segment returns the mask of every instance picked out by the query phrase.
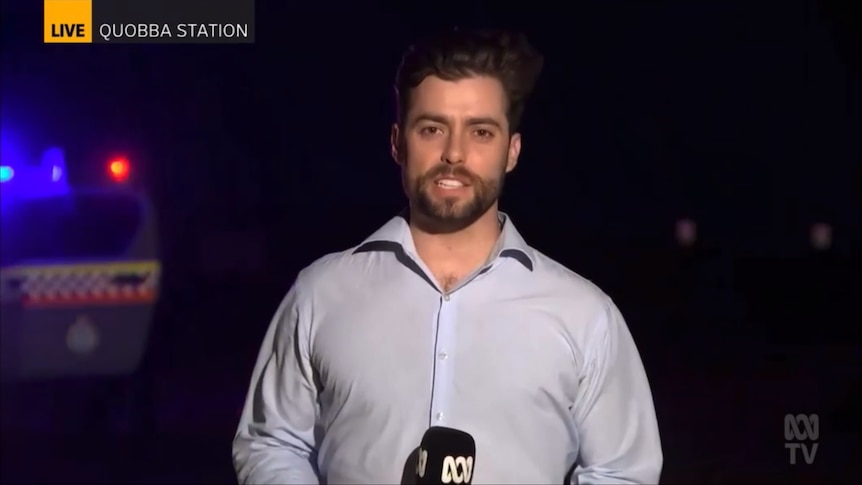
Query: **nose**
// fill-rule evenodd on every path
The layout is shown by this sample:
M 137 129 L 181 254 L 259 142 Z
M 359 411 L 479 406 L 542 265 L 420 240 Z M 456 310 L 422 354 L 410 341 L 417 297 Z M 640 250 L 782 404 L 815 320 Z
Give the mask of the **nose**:
M 459 164 L 464 162 L 464 151 L 463 142 L 460 136 L 453 134 L 448 137 L 447 144 L 442 154 L 442 162 L 449 164 Z

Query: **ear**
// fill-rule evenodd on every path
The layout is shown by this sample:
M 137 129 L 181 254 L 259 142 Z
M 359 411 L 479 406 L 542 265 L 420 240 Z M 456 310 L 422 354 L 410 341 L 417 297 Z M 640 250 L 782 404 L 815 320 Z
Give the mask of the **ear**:
M 393 123 L 391 128 L 390 139 L 390 145 L 391 155 L 396 164 L 401 165 L 402 163 L 402 154 L 400 151 L 401 144 L 400 137 L 400 132 L 399 127 L 397 123 Z
M 518 162 L 519 157 L 521 150 L 521 133 L 514 133 L 510 138 L 509 142 L 507 162 L 506 169 L 506 173 L 512 172 L 516 166 Z

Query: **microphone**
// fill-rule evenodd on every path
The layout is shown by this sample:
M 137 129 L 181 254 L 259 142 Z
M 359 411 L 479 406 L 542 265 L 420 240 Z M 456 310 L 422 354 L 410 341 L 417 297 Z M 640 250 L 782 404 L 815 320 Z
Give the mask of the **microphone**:
M 476 448 L 474 438 L 466 432 L 446 427 L 432 427 L 427 430 L 422 439 L 420 447 L 416 472 L 416 484 L 421 485 L 434 485 L 441 484 L 470 485 L 472 481 Z

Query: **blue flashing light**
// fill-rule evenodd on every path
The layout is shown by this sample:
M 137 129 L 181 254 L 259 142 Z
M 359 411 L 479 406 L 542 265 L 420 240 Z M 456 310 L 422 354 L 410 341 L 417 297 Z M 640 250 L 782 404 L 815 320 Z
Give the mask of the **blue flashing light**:
M 14 177 L 15 173 L 14 168 L 7 166 L 0 166 L 0 183 L 4 183 L 10 181 Z
M 0 170 L 0 180 L 3 184 L 4 199 L 30 199 L 65 195 L 71 191 L 67 179 L 65 158 L 63 150 L 58 147 L 51 147 L 43 153 L 40 163 L 36 164 L 28 163 L 23 159 L 13 159 L 11 163 L 6 163 Z

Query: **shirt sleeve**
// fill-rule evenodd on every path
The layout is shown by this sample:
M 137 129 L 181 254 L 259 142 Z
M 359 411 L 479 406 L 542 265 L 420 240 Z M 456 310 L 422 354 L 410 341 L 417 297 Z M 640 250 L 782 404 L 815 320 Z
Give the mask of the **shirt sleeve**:
M 614 304 L 610 300 L 598 319 L 585 348 L 585 356 L 577 400 L 573 408 L 574 418 L 580 438 L 580 452 L 572 478 L 572 484 L 658 484 L 663 463 L 663 457 L 653 400 L 648 380 L 636 346 L 621 314 Z
M 309 327 L 310 309 L 303 304 L 298 279 L 277 311 L 268 329 L 254 368 L 250 387 L 233 444 L 233 463 L 240 484 L 317 484 L 315 428 L 318 413 L 317 392 L 310 358 Z

